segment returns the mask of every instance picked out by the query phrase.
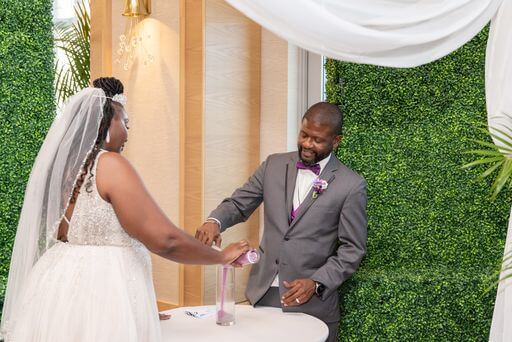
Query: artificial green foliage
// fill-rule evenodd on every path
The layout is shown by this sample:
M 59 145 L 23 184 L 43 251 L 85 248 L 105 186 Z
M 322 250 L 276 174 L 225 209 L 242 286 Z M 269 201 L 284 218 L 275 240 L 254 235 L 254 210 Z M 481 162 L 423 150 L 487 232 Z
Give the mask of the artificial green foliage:
M 345 114 L 344 139 L 337 153 L 341 160 L 366 178 L 368 185 L 368 209 L 369 225 L 368 252 L 357 275 L 341 289 L 342 313 L 340 341 L 485 341 L 488 337 L 496 288 L 486 293 L 488 275 L 499 265 L 502 255 L 511 200 L 507 192 L 500 193 L 495 202 L 490 201 L 491 180 L 477 177 L 487 168 L 480 166 L 471 171 L 461 168 L 475 158 L 463 152 L 479 148 L 475 140 L 490 141 L 489 135 L 476 129 L 475 125 L 486 121 L 484 78 L 485 51 L 487 34 L 486 29 L 469 43 L 443 59 L 418 68 L 395 69 L 327 60 L 327 96 L 329 101 L 340 105 Z
M 343 315 L 340 336 L 340 341 L 486 341 L 491 321 L 495 292 L 486 292 L 486 275 L 481 272 L 466 272 L 462 270 L 451 270 L 443 268 L 432 269 L 386 270 L 367 270 L 359 273 L 341 290 L 348 293 L 342 296 L 342 305 Z
M 3 300 L 13 242 L 24 196 L 24 192 L 30 171 L 38 151 L 54 115 L 54 82 L 52 22 L 52 0 L 0 0 L 0 149 L 1 153 L 0 164 L 0 306 L 3 306 Z

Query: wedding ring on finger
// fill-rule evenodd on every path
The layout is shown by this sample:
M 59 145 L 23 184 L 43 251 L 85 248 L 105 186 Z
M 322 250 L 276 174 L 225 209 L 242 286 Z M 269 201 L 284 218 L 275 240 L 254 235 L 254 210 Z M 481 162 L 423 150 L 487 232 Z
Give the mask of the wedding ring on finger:
M 297 304 L 300 304 L 300 301 L 297 297 L 295 300 Z

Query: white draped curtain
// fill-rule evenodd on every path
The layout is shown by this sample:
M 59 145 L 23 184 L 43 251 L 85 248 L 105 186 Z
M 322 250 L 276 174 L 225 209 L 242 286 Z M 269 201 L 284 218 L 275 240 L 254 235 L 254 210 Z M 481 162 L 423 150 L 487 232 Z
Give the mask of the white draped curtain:
M 307 50 L 335 59 L 352 62 L 402 68 L 419 66 L 436 60 L 454 51 L 474 37 L 491 20 L 491 26 L 486 57 L 486 101 L 490 129 L 504 125 L 512 127 L 512 0 L 303 0 L 227 0 L 231 5 L 262 26 L 290 42 Z M 508 282 L 501 282 L 498 289 L 490 337 L 490 341 L 512 341 L 512 324 L 504 324 L 512 321 L 512 286 L 508 286 Z M 505 253 L 512 251 L 512 219 L 509 223 Z

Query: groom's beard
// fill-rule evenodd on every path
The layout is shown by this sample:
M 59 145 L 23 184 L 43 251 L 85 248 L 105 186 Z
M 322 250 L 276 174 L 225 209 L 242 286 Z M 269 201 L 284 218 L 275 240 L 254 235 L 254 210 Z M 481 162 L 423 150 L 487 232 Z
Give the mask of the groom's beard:
M 312 150 L 308 149 L 309 150 L 304 150 L 302 146 L 298 144 L 298 149 L 299 159 L 306 165 L 313 165 L 326 158 L 331 152 L 332 151 L 327 151 L 323 153 L 318 153 Z M 307 151 L 310 156 L 305 156 L 303 151 Z

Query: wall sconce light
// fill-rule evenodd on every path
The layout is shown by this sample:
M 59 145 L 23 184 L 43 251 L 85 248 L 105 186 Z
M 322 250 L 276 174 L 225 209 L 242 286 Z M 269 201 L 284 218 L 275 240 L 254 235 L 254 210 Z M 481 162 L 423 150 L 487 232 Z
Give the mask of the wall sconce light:
M 123 70 L 127 71 L 137 58 L 141 59 L 144 66 L 148 65 L 154 61 L 154 56 L 149 53 L 145 43 L 149 39 L 151 38 L 150 34 L 145 31 L 143 21 L 147 16 L 151 14 L 151 0 L 126 0 L 124 11 L 122 15 L 127 17 L 127 21 L 124 33 L 119 36 L 119 41 L 115 63 L 121 65 Z
M 152 13 L 151 12 L 151 0 L 126 0 L 125 5 L 123 16 L 134 17 L 143 16 L 147 16 Z

